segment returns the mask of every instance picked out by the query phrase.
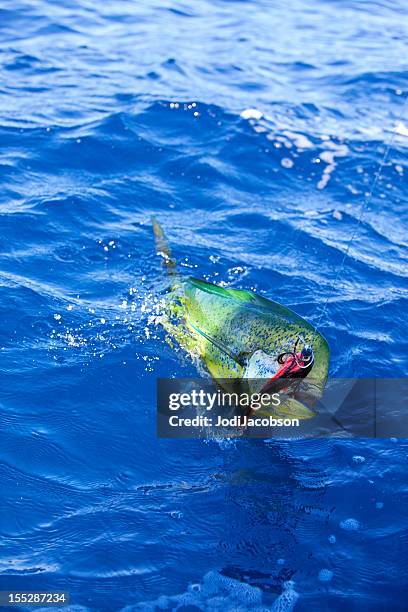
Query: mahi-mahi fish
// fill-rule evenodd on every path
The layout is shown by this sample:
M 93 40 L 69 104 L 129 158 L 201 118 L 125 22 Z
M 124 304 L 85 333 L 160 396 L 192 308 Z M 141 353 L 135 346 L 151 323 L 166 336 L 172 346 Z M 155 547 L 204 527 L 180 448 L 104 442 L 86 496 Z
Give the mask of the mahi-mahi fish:
M 152 218 L 157 253 L 161 256 L 169 274 L 169 287 L 164 300 L 164 313 L 160 320 L 167 333 L 190 355 L 197 357 L 214 379 L 229 380 L 237 382 L 261 380 L 261 386 L 257 390 L 266 392 L 277 385 L 291 384 L 290 379 L 307 378 L 308 393 L 316 400 L 323 392 L 327 379 L 329 363 L 329 348 L 326 340 L 312 325 L 287 307 L 246 290 L 226 288 L 192 277 L 184 277 L 177 272 L 165 235 L 159 223 Z M 293 397 L 286 399 L 284 406 L 280 406 L 275 412 L 300 418 L 309 418 L 315 414 Z

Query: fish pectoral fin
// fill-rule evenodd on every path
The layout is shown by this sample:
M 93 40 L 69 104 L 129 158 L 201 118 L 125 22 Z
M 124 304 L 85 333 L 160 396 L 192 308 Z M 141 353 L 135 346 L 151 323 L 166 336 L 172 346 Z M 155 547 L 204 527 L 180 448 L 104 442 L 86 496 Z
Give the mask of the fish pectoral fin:
M 223 342 L 215 338 L 203 331 L 195 325 L 190 321 L 189 326 L 196 332 L 205 338 L 209 342 L 212 344 L 222 352 L 225 354 L 239 365 L 243 365 L 240 361 L 238 356 L 231 351 Z

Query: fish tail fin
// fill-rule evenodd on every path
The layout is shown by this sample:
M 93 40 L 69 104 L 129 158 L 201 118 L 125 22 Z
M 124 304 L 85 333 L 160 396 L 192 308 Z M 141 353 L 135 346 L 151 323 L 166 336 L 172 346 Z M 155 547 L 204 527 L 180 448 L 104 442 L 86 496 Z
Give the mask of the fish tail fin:
M 157 254 L 162 258 L 163 265 L 166 269 L 169 274 L 173 274 L 175 272 L 176 262 L 172 257 L 171 251 L 166 237 L 162 227 L 155 217 L 153 215 L 151 219 L 152 221 L 153 231 L 155 239 L 156 249 Z

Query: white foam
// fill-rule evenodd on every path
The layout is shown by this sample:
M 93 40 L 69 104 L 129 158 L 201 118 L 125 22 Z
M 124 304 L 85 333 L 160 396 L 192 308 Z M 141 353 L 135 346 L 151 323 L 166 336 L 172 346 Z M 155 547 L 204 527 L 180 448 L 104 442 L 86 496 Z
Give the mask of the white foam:
M 299 597 L 299 595 L 294 589 L 294 581 L 286 581 L 283 586 L 284 589 L 282 593 L 275 601 L 271 609 L 271 612 L 291 612 L 294 608 Z
M 319 158 L 327 164 L 323 171 L 323 175 L 317 184 L 317 189 L 324 189 L 328 183 L 331 175 L 337 166 L 336 157 L 344 157 L 348 154 L 349 150 L 347 146 L 338 144 L 330 140 L 324 142 L 325 149 L 321 152 Z
M 241 118 L 249 120 L 250 119 L 258 120 L 262 118 L 263 115 L 262 112 L 254 108 L 249 108 L 242 111 L 240 117 L 241 115 Z
M 356 455 L 351 459 L 356 463 L 362 463 L 366 460 L 364 456 Z
M 360 529 L 360 522 L 356 519 L 352 518 L 348 518 L 340 522 L 340 527 L 345 530 L 348 531 L 356 531 Z
M 244 583 L 215 571 L 209 571 L 203 578 L 202 583 L 193 583 L 189 585 L 186 592 L 172 596 L 161 595 L 157 600 L 141 602 L 124 607 L 121 612 L 134 612 L 138 611 L 149 612 L 154 612 L 158 610 L 177 609 L 184 607 L 190 607 L 211 612 L 224 612 L 229 609 L 238 612 L 291 612 L 300 596 L 294 589 L 294 583 L 290 581 L 284 583 L 282 592 L 274 602 L 272 608 L 262 603 L 263 594 L 260 588 Z
M 313 147 L 313 143 L 303 134 L 298 133 L 287 130 L 281 132 L 292 141 L 295 146 L 299 149 L 307 149 Z
M 395 132 L 400 135 L 407 137 L 408 137 L 408 127 L 401 121 L 399 121 L 395 128 Z

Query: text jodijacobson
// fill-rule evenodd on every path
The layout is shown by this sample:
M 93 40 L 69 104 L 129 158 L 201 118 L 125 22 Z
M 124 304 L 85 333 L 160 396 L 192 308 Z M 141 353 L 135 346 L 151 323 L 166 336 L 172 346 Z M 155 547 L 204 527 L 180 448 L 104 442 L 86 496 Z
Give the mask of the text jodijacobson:
M 272 416 L 260 417 L 254 417 L 243 415 L 241 416 L 237 415 L 228 418 L 219 416 L 215 420 L 211 417 L 201 415 L 192 418 L 180 417 L 176 415 L 169 416 L 169 425 L 172 427 L 195 427 L 199 428 L 204 427 L 299 427 L 300 423 L 299 419 L 281 418 L 277 418 Z

